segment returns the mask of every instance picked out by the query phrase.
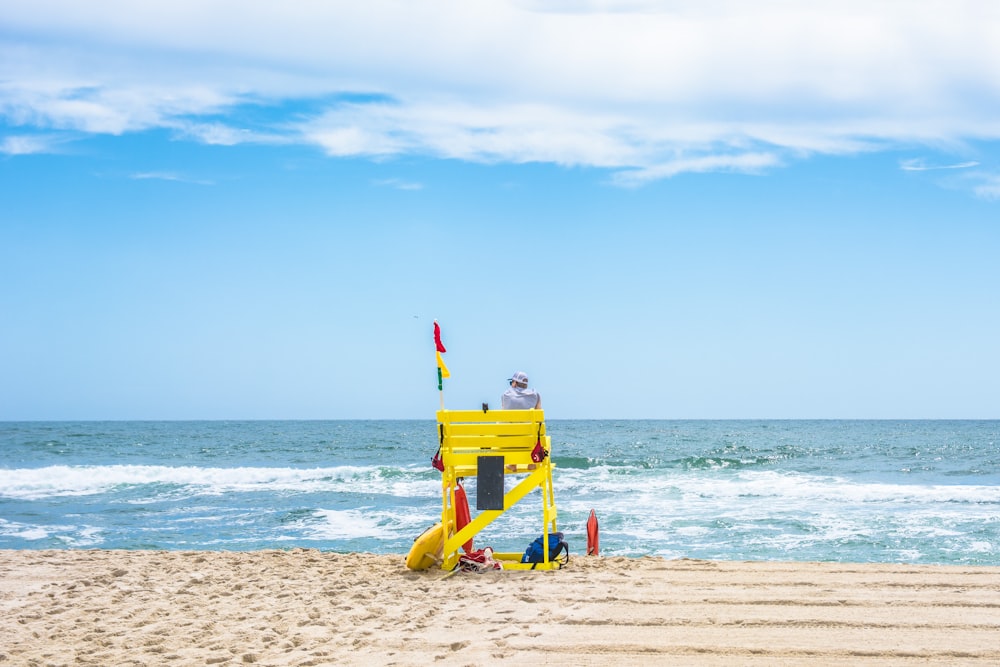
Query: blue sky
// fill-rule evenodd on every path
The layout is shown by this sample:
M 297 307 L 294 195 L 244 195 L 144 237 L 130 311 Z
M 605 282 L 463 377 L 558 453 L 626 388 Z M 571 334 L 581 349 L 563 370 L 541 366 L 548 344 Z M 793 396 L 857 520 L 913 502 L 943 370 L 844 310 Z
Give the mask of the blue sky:
M 511 372 L 527 371 L 551 418 L 998 418 L 1000 241 L 1000 10 L 994 2 L 705 2 L 585 1 L 282 3 L 203 1 L 78 3 L 67 0 L 11 0 L 0 12 L 0 419 L 432 418 L 438 402 L 431 323 L 440 321 L 452 376 L 444 388 L 448 408 L 496 404 Z

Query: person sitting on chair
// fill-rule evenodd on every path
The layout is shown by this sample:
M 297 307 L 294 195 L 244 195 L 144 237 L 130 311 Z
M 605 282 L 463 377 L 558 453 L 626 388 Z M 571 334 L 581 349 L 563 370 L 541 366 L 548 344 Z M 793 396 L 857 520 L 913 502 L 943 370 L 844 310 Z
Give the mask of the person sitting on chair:
M 541 398 L 537 391 L 528 388 L 528 378 L 525 373 L 518 371 L 509 379 L 510 387 L 502 396 L 502 409 L 506 410 L 515 409 L 541 409 Z

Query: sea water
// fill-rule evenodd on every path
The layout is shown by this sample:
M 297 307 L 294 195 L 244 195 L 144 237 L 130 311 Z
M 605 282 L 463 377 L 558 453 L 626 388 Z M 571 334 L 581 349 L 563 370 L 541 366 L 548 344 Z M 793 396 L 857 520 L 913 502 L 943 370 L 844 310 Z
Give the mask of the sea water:
M 1000 565 L 1000 421 L 584 421 L 550 420 L 547 425 L 552 441 L 558 524 L 577 557 L 586 551 L 585 523 L 592 508 L 599 518 L 601 554 L 682 558 Z M 441 474 L 429 465 L 438 445 L 435 421 L 0 422 L 0 549 L 94 548 L 111 549 L 234 550 L 312 548 L 342 552 L 406 553 L 417 535 L 440 518 Z M 535 492 L 476 537 L 476 545 L 521 552 L 541 530 L 540 500 Z M 465 485 L 475 515 L 476 483 L 470 478 Z

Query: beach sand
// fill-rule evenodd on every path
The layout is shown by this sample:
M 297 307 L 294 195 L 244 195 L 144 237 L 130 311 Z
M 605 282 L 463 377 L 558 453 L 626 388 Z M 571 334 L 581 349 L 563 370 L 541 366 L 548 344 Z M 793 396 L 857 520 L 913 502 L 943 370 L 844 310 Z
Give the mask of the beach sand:
M 1000 567 L 748 562 L 576 557 L 561 571 L 539 572 L 508 571 L 481 573 L 408 572 L 402 555 L 340 554 L 300 549 L 289 551 L 229 552 L 101 551 L 0 551 L 0 665 L 526 665 L 847 665 L 1000 664 Z

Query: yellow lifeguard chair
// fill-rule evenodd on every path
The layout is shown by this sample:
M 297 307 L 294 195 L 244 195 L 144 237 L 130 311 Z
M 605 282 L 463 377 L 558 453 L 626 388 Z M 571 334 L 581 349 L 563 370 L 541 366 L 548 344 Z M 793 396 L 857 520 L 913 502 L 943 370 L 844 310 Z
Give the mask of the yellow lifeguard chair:
M 543 544 L 549 544 L 548 535 L 556 532 L 557 510 L 553 494 L 551 448 L 550 438 L 546 435 L 543 410 L 442 410 L 437 412 L 442 470 L 442 520 L 444 543 L 441 568 L 449 571 L 457 565 L 461 546 L 537 488 L 541 489 L 541 511 Z M 457 530 L 455 493 L 460 479 L 477 477 L 477 514 L 462 530 Z M 562 563 L 550 560 L 548 549 L 544 549 L 544 561 L 540 563 L 520 563 L 522 553 L 493 553 L 493 559 L 500 561 L 504 569 L 558 569 Z M 513 488 L 505 492 L 505 480 L 510 477 L 518 479 Z M 541 461 L 532 460 L 533 450 Z M 546 453 L 542 457 L 537 454 L 542 450 Z

